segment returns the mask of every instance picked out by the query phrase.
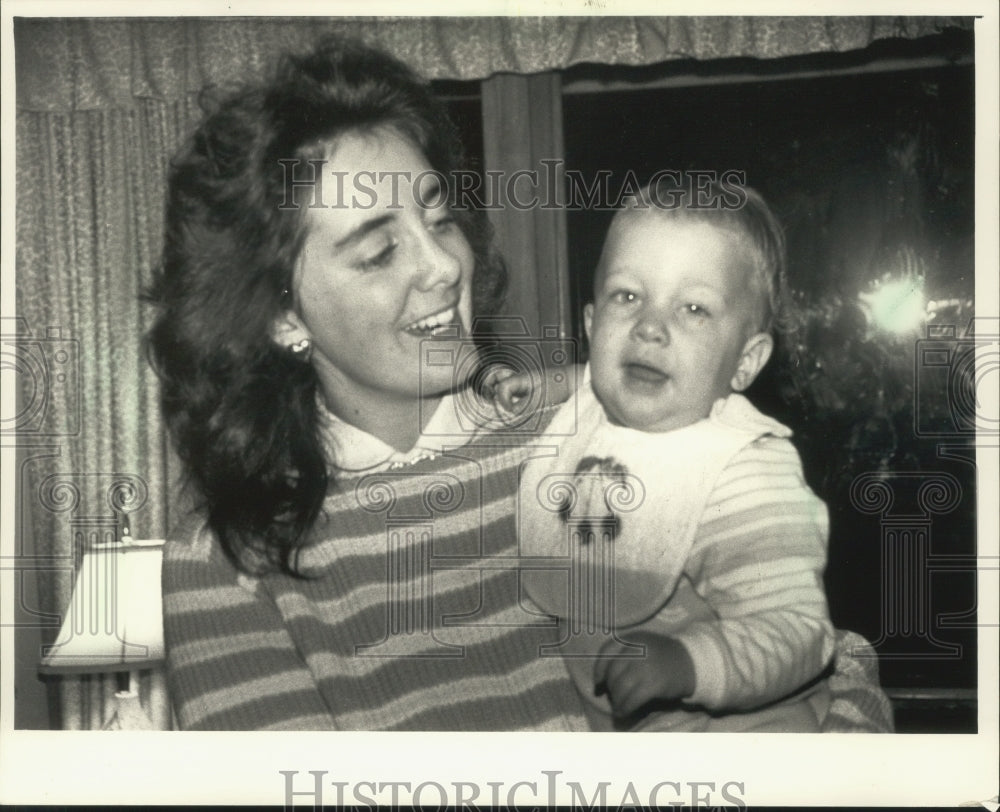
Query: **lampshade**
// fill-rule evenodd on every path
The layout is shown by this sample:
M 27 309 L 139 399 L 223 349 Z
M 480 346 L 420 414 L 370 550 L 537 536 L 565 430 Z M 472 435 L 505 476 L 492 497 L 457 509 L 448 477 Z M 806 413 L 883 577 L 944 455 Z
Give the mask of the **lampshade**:
M 55 644 L 44 649 L 40 669 L 42 674 L 117 672 L 151 668 L 164 661 L 164 644 L 160 579 L 163 540 L 136 540 L 127 535 L 122 542 L 89 545 L 84 551 L 70 601 Z

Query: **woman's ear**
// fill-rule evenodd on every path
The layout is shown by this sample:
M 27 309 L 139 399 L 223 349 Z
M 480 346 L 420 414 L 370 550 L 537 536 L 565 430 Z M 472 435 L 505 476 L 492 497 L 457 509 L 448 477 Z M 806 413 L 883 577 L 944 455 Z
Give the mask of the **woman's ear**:
M 294 345 L 311 338 L 310 332 L 296 312 L 290 309 L 284 311 L 273 320 L 270 333 L 273 341 L 284 349 L 289 349 Z
M 768 333 L 761 332 L 750 337 L 745 344 L 735 372 L 731 380 L 731 388 L 737 392 L 742 392 L 750 386 L 768 361 L 772 353 L 774 344 L 773 339 Z

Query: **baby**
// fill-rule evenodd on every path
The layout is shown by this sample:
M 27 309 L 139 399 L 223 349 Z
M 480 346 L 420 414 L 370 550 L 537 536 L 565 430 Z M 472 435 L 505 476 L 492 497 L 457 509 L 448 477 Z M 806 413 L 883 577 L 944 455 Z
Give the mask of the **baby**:
M 780 227 L 760 195 L 746 187 L 739 208 L 702 207 L 682 180 L 677 188 L 646 187 L 615 215 L 596 272 L 594 301 L 583 312 L 591 356 L 581 386 L 557 412 L 522 475 L 519 512 L 523 587 L 537 605 L 564 622 L 566 638 L 542 654 L 564 657 L 598 729 L 817 731 L 829 703 L 824 676 L 835 646 L 823 587 L 828 525 L 825 505 L 807 488 L 788 428 L 758 412 L 743 395 L 770 358 L 784 284 L 784 243 Z

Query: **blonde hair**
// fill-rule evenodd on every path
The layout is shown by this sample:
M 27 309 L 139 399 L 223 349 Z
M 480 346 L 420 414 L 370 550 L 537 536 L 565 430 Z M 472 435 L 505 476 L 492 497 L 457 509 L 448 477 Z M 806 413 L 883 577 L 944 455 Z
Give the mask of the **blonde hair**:
M 764 332 L 783 332 L 790 326 L 786 324 L 788 291 L 786 273 L 786 253 L 784 233 L 780 223 L 760 193 L 746 185 L 712 179 L 707 182 L 705 173 L 672 172 L 658 174 L 657 180 L 646 185 L 627 199 L 612 221 L 612 228 L 624 218 L 646 211 L 659 216 L 707 223 L 745 237 L 752 252 L 752 286 L 759 295 L 761 312 L 757 327 Z

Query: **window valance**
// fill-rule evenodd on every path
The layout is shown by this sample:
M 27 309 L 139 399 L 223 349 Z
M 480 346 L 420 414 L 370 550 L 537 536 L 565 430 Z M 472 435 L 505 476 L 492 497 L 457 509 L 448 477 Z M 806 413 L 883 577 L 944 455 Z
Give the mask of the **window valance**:
M 138 98 L 176 100 L 207 85 L 254 79 L 270 67 L 276 54 L 288 50 L 304 50 L 323 33 L 338 32 L 357 36 L 394 53 L 431 79 L 481 79 L 500 72 L 533 73 L 588 62 L 634 66 L 686 58 L 705 60 L 729 57 L 775 58 L 812 53 L 851 51 L 885 38 L 915 38 L 935 34 L 947 28 L 972 29 L 971 17 L 779 17 L 508 17 L 272 18 L 19 18 L 15 20 L 18 109 L 57 112 L 129 107 Z

